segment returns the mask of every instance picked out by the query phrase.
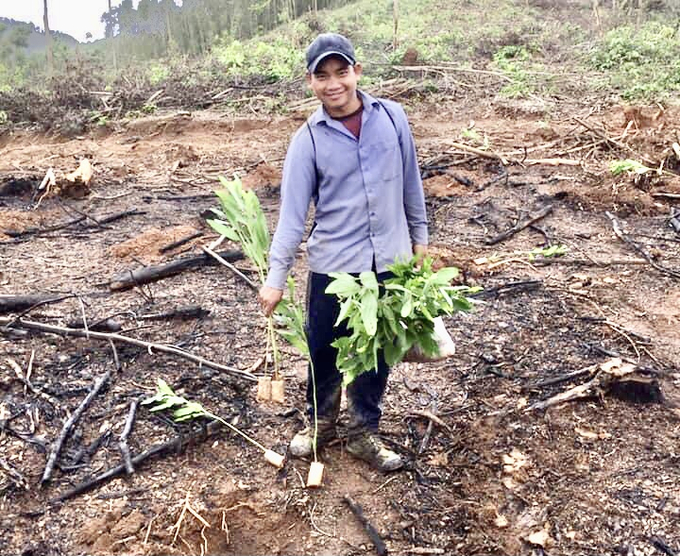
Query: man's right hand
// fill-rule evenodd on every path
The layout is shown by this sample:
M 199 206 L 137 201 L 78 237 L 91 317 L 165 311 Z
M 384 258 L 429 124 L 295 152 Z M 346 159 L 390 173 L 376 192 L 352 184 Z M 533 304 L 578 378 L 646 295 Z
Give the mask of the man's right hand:
M 259 291 L 259 298 L 260 304 L 264 313 L 267 317 L 271 316 L 276 307 L 283 297 L 283 290 L 264 285 Z

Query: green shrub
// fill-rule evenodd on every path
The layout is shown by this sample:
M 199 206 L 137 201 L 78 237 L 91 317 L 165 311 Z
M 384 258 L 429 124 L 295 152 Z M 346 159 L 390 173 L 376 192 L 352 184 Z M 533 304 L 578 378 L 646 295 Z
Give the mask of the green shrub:
M 522 45 L 509 45 L 504 46 L 497 50 L 493 57 L 493 66 L 499 70 L 513 81 L 505 86 L 500 91 L 502 95 L 514 98 L 525 97 L 534 92 L 536 88 L 534 78 L 528 73 L 537 67 L 531 62 L 531 55 L 526 47 Z
M 299 48 L 292 48 L 288 41 L 280 38 L 269 42 L 258 41 L 245 43 L 237 40 L 229 41 L 223 41 L 213 49 L 213 55 L 225 68 L 229 75 L 238 76 L 261 76 L 270 81 L 274 82 L 286 79 L 291 79 L 301 74 L 304 69 L 304 52 Z
M 167 80 L 170 75 L 170 68 L 169 64 L 165 63 L 157 63 L 150 66 L 148 75 L 149 83 L 154 86 L 158 85 Z
M 680 37 L 674 27 L 658 22 L 648 22 L 637 30 L 629 26 L 619 27 L 608 32 L 602 41 L 591 54 L 588 61 L 590 66 L 605 73 L 607 78 L 607 85 L 618 91 L 624 99 L 630 100 L 637 99 L 653 100 L 662 98 L 680 90 Z

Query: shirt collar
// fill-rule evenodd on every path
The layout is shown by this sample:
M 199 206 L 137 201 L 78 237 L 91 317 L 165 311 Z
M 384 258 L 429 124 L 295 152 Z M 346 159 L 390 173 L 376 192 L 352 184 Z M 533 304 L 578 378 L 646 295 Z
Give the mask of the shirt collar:
M 312 125 L 317 125 L 324 122 L 327 126 L 333 120 L 321 105 L 317 109 L 309 118 L 309 123 Z M 368 116 L 374 108 L 379 105 L 379 101 L 367 93 L 361 90 L 358 90 L 359 97 L 362 101 L 364 110 Z

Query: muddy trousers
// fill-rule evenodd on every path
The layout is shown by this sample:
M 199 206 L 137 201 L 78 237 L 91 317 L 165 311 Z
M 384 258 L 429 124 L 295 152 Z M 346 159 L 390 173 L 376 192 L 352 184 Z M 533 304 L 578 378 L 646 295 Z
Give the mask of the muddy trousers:
M 328 275 L 311 272 L 308 279 L 306 331 L 316 386 L 317 407 L 320 426 L 335 424 L 339 413 L 342 377 L 336 366 L 337 350 L 330 344 L 338 338 L 349 334 L 344 322 L 337 327 L 334 326 L 340 312 L 340 305 L 336 296 L 325 293 L 325 289 L 332 280 Z M 348 431 L 350 435 L 366 429 L 377 431 L 381 414 L 380 403 L 386 387 L 389 370 L 382 353 L 378 353 L 378 370 L 364 372 L 348 386 L 347 392 L 349 416 Z M 307 395 L 307 414 L 312 424 L 314 419 L 312 368 L 311 364 L 308 372 Z M 390 273 L 378 274 L 379 282 L 389 277 Z

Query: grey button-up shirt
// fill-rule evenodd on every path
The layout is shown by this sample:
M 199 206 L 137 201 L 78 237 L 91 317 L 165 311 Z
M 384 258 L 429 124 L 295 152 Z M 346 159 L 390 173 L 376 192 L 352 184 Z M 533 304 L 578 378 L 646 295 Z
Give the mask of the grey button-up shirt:
M 360 92 L 363 105 L 361 133 L 358 141 L 342 123 L 332 119 L 321 106 L 308 120 L 313 138 L 307 125 L 301 126 L 292 139 L 284 164 L 281 192 L 281 207 L 278 225 L 271 246 L 266 285 L 282 290 L 304 232 L 310 200 L 314 199 L 316 205 L 315 224 L 307 243 L 308 263 L 311 270 L 318 273 L 343 272 L 356 273 L 371 270 L 374 259 L 377 272 L 382 272 L 397 259 L 409 259 L 412 255 L 412 244 L 428 244 L 428 234 L 424 196 L 413 139 L 404 110 L 398 103 L 387 100 L 378 101 L 366 93 Z

